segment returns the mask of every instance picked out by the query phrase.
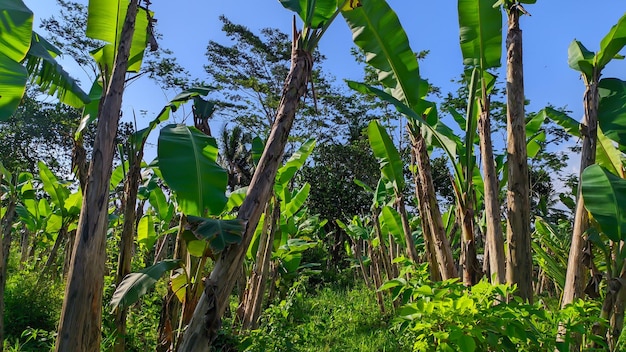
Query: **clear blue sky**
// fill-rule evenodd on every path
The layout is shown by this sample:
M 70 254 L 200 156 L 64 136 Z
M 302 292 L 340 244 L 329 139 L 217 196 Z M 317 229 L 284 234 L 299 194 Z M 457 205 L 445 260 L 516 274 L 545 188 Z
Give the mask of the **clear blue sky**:
M 578 119 L 582 113 L 582 96 L 585 88 L 577 73 L 567 66 L 567 47 L 573 39 L 578 39 L 590 50 L 597 50 L 600 40 L 626 11 L 626 3 L 619 0 L 539 0 L 536 4 L 525 6 L 532 16 L 524 16 L 521 25 L 524 32 L 524 56 L 526 97 L 531 100 L 530 111 L 538 111 L 548 103 L 560 107 L 564 106 L 573 111 L 572 116 Z M 233 22 L 243 24 L 255 31 L 265 27 L 276 27 L 290 33 L 292 13 L 284 9 L 277 0 L 245 0 L 211 1 L 202 0 L 168 1 L 153 1 L 152 8 L 158 21 L 158 29 L 164 36 L 161 45 L 174 51 L 180 63 L 196 77 L 202 79 L 206 77 L 202 67 L 206 61 L 204 54 L 209 39 L 222 42 L 226 40 L 220 29 L 221 23 L 217 17 L 224 14 Z M 387 0 L 391 7 L 397 12 L 410 40 L 414 51 L 430 50 L 430 55 L 420 64 L 421 75 L 437 86 L 441 87 L 444 93 L 456 89 L 449 81 L 457 78 L 463 69 L 458 37 L 458 27 L 456 1 L 448 0 L 437 1 L 415 0 Z M 320 50 L 328 58 L 324 68 L 339 80 L 344 78 L 359 79 L 362 71 L 355 63 L 349 52 L 352 45 L 351 34 L 342 19 L 338 18 L 320 44 Z M 149 80 L 131 85 L 124 99 L 125 116 L 132 116 L 128 111 L 149 110 L 144 122 L 138 120 L 139 128 L 143 128 L 172 96 L 173 92 L 161 92 Z M 45 18 L 58 11 L 55 0 L 25 0 L 26 4 L 34 11 L 36 18 Z M 613 61 L 605 71 L 604 77 L 615 77 L 626 79 L 626 61 Z

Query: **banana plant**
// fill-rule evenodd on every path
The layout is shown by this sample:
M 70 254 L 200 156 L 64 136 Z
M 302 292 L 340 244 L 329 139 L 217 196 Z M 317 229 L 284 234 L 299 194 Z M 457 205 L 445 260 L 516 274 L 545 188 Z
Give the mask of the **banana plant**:
M 493 7 L 502 7 L 507 15 L 507 32 L 506 41 L 507 63 L 507 142 L 508 164 L 507 211 L 507 283 L 518 285 L 517 295 L 532 302 L 532 253 L 530 233 L 530 188 L 527 156 L 528 152 L 527 148 L 526 137 L 523 132 L 525 124 L 525 106 L 522 34 L 520 27 L 520 16 L 528 14 L 522 4 L 534 4 L 537 0 L 505 0 L 497 2 Z
M 106 57 L 107 51 L 112 52 L 114 58 L 110 66 L 101 66 L 103 85 L 103 96 L 98 113 L 98 125 L 86 185 L 77 232 L 77 239 L 73 253 L 59 326 L 56 344 L 56 351 L 75 350 L 98 350 L 100 346 L 101 332 L 101 306 L 104 281 L 104 266 L 106 259 L 105 244 L 106 240 L 108 197 L 115 139 L 120 117 L 121 106 L 127 71 L 132 69 L 135 62 L 134 52 L 145 50 L 148 41 L 135 42 L 135 32 L 141 32 L 140 27 L 135 31 L 136 23 L 147 19 L 147 14 L 140 15 L 139 0 L 121 0 L 115 1 L 91 0 L 89 4 L 87 31 L 89 37 L 107 42 L 98 55 Z M 134 42 L 137 47 L 132 50 Z
M 363 3 L 361 7 L 350 11 L 341 12 L 352 31 L 354 43 L 366 52 L 368 64 L 377 70 L 380 83 L 389 90 L 387 91 L 355 82 L 348 82 L 350 87 L 365 94 L 375 95 L 394 106 L 407 117 L 420 177 L 419 200 L 421 209 L 429 209 L 425 214 L 432 237 L 439 245 L 435 247 L 437 260 L 443 279 L 456 277 L 456 270 L 448 240 L 445 234 L 431 176 L 427 142 L 442 147 L 453 161 L 456 156 L 456 142 L 450 138 L 450 130 L 438 120 L 435 106 L 424 99 L 428 91 L 428 83 L 420 78 L 418 61 L 410 47 L 408 39 L 395 13 L 384 0 L 372 0 Z
M 20 0 L 7 0 L 0 3 L 0 11 L 5 19 L 0 25 L 0 83 L 0 121 L 5 121 L 14 113 L 22 98 L 29 78 L 48 94 L 56 97 L 61 102 L 69 105 L 78 108 L 89 102 L 88 96 L 54 58 L 62 52 L 33 31 L 33 12 Z
M 460 44 L 465 66 L 473 70 L 469 84 L 470 96 L 468 100 L 466 134 L 466 158 L 473 158 L 473 134 L 477 126 L 478 130 L 482 166 L 484 177 L 484 198 L 488 252 L 491 276 L 498 283 L 503 283 L 505 278 L 503 237 L 500 222 L 499 185 L 491 137 L 490 106 L 490 93 L 496 78 L 487 71 L 500 66 L 502 41 L 502 16 L 499 8 L 494 8 L 489 0 L 458 0 L 458 7 L 460 34 Z M 473 201 L 471 192 L 456 197 L 466 199 L 465 207 L 459 207 L 463 233 L 462 260 L 464 270 L 463 277 L 465 283 L 471 285 L 477 282 L 480 270 L 477 266 L 475 242 L 473 232 L 473 209 L 471 208 Z M 469 183 L 467 190 L 473 189 L 471 182 L 472 165 L 468 162 L 465 178 Z
M 600 78 L 603 70 L 610 61 L 615 58 L 626 44 L 626 16 L 624 14 L 601 41 L 599 50 L 595 53 L 587 49 L 581 42 L 574 40 L 570 45 L 568 51 L 568 63 L 571 68 L 580 72 L 586 87 L 583 104 L 584 108 L 584 114 L 580 131 L 582 139 L 582 144 L 580 168 L 581 172 L 596 162 L 598 119 L 598 109 L 600 98 L 599 88 Z M 577 298 L 582 296 L 586 278 L 583 270 L 582 261 L 585 247 L 587 246 L 584 234 L 589 227 L 589 217 L 586 209 L 581 187 L 579 187 L 572 239 L 565 288 L 562 301 L 562 306 L 572 303 Z

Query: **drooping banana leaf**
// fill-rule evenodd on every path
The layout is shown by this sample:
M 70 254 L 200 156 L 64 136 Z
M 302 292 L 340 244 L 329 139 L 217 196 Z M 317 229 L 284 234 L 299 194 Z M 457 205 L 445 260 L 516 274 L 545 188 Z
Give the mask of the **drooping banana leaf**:
M 626 240 L 626 180 L 614 175 L 598 165 L 591 165 L 584 170 L 581 176 L 582 193 L 585 207 L 590 213 L 599 225 L 602 231 L 607 237 L 616 242 Z
M 171 124 L 162 129 L 159 137 L 157 150 L 160 169 L 164 180 L 175 193 L 181 210 L 187 215 L 193 216 L 206 217 L 211 214 L 216 215 L 221 213 L 227 201 L 225 194 L 227 183 L 227 172 L 220 166 L 216 162 L 218 150 L 215 139 L 207 136 L 194 127 Z
M 621 50 L 626 44 L 626 13 L 618 20 L 617 24 L 612 27 L 605 37 L 601 40 L 600 49 L 597 53 L 595 59 L 595 65 L 600 72 L 611 60 L 615 58 Z
M 116 289 L 112 297 L 110 304 L 113 312 L 117 308 L 123 309 L 128 307 L 138 301 L 159 279 L 164 273 L 180 266 L 181 264 L 180 260 L 170 260 L 168 259 L 142 270 L 127 275 Z
M 375 120 L 370 122 L 368 129 L 368 138 L 374 154 L 379 163 L 381 171 L 385 178 L 393 184 L 396 193 L 401 193 L 405 186 L 403 171 L 403 164 L 399 153 L 385 129 L 377 120 Z
M 51 96 L 55 96 L 61 102 L 75 108 L 79 108 L 90 102 L 90 97 L 80 87 L 77 81 L 70 76 L 54 58 L 61 52 L 38 34 L 33 31 L 31 45 L 25 60 L 25 66 L 33 82 L 37 84 L 43 92 Z
M 391 95 L 400 101 L 405 103 L 413 110 L 420 114 L 427 108 L 422 99 L 428 92 L 428 84 L 420 78 L 418 62 L 415 53 L 410 46 L 408 38 L 396 14 L 384 0 L 362 1 L 362 6 L 350 11 L 341 11 L 353 34 L 353 42 L 366 53 L 366 62 L 377 70 L 379 81 L 387 88 L 391 90 Z

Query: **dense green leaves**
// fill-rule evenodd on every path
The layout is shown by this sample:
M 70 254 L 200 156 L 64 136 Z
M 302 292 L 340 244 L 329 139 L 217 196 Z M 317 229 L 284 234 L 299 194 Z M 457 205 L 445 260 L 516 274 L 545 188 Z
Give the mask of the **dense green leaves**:
M 397 99 L 405 103 L 420 114 L 425 108 L 422 99 L 426 94 L 428 88 L 426 82 L 420 79 L 418 62 L 414 52 L 410 47 L 408 38 L 396 14 L 384 0 L 363 1 L 362 6 L 354 10 L 341 12 L 352 31 L 354 43 L 366 53 L 366 62 L 378 71 L 378 79 L 383 85 L 391 90 L 391 94 Z
M 502 13 L 499 8 L 493 8 L 493 0 L 458 0 L 458 8 L 460 31 L 460 43 L 464 61 L 462 62 L 467 66 L 478 67 L 483 70 L 500 66 L 500 62 L 502 49 Z
M 176 194 L 180 208 L 187 215 L 204 217 L 210 214 L 220 214 L 227 200 L 224 193 L 227 185 L 227 172 L 215 162 L 218 154 L 216 140 L 205 135 L 194 127 L 172 124 L 163 128 L 159 136 L 158 151 L 159 166 L 165 181 Z
M 44 190 L 50 195 L 51 199 L 60 209 L 65 209 L 65 200 L 69 197 L 70 191 L 60 183 L 58 179 L 44 163 L 40 161 L 38 165 L 40 177 L 43 183 Z
M 596 165 L 592 165 L 584 170 L 581 176 L 582 192 L 585 206 L 599 225 L 603 233 L 613 241 L 617 241 L 626 240 L 626 180 L 618 177 L 612 174 L 600 166 Z
M 181 262 L 178 260 L 164 260 L 154 265 L 135 273 L 128 274 L 119 285 L 116 289 L 112 297 L 110 304 L 113 311 L 118 308 L 123 309 L 128 307 L 138 301 L 149 289 L 153 287 L 156 282 L 164 273 L 180 266 Z
M 393 183 L 396 193 L 401 193 L 405 186 L 403 171 L 403 164 L 399 153 L 385 129 L 378 121 L 373 121 L 369 123 L 368 132 L 368 138 L 374 154 L 379 161 L 380 166 L 382 173 L 389 181 Z

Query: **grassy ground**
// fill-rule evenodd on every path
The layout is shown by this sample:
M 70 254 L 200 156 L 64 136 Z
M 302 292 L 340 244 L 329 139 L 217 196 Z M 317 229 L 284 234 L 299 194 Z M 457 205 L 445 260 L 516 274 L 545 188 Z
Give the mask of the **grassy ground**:
M 362 286 L 349 289 L 337 289 L 325 288 L 312 293 L 307 293 L 297 285 L 291 289 L 285 300 L 267 310 L 260 329 L 243 338 L 239 348 L 243 351 L 309 351 L 314 352 L 329 351 L 406 351 L 410 350 L 400 342 L 390 323 L 391 314 L 381 314 L 376 301 L 374 292 Z M 385 310 L 390 313 L 390 306 Z

